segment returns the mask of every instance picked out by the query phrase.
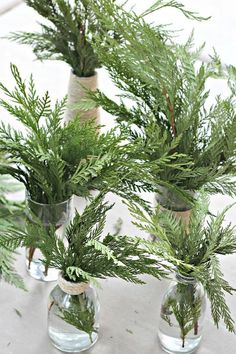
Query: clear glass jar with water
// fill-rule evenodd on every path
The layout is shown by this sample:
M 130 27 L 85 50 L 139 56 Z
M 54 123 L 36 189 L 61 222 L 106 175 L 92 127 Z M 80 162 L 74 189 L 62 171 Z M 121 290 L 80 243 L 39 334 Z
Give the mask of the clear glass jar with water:
M 30 224 L 41 224 L 44 228 L 46 233 L 48 229 L 48 234 L 50 233 L 52 225 L 55 228 L 57 237 L 63 238 L 67 227 L 71 219 L 72 209 L 72 198 L 60 203 L 56 204 L 43 204 L 36 202 L 32 200 L 27 196 L 26 201 L 26 211 L 28 219 L 25 227 L 30 229 Z M 26 267 L 29 274 L 35 279 L 48 282 L 49 281 L 56 281 L 58 278 L 58 270 L 51 267 L 43 262 L 43 256 L 39 249 L 32 245 L 33 246 L 26 249 Z M 40 233 L 40 226 L 39 231 Z
M 183 353 L 194 353 L 199 347 L 202 337 L 206 305 L 206 297 L 202 285 L 193 278 L 187 277 L 177 274 L 175 281 L 172 282 L 165 294 L 162 303 L 161 308 L 159 329 L 158 333 L 159 339 L 162 349 L 168 353 L 180 354 Z
M 48 333 L 53 345 L 58 349 L 64 352 L 72 353 L 76 353 L 84 351 L 92 347 L 96 342 L 98 338 L 99 322 L 99 313 L 100 307 L 98 297 L 95 289 L 88 284 L 84 283 L 79 284 L 69 282 L 64 280 L 57 283 L 59 284 L 52 291 L 49 298 L 48 309 Z

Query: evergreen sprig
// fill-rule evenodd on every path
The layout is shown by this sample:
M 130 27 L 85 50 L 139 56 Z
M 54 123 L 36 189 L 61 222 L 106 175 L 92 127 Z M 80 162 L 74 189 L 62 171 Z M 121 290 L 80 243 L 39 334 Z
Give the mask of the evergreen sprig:
M 119 34 L 114 31 L 112 22 L 108 25 L 101 22 L 99 17 L 96 11 L 94 11 L 94 5 L 101 9 L 104 5 L 109 6 L 114 4 L 115 0 L 52 0 L 48 1 L 44 0 L 26 0 L 27 5 L 31 7 L 47 20 L 49 24 L 41 23 L 41 33 L 33 32 L 14 32 L 9 35 L 8 38 L 19 43 L 32 46 L 34 53 L 39 60 L 51 59 L 62 60 L 70 65 L 75 75 L 79 77 L 88 77 L 94 75 L 96 69 L 100 67 L 102 63 L 93 46 L 95 37 L 100 36 L 104 33 L 110 38 L 115 38 L 120 40 Z M 141 16 L 143 17 L 155 11 L 165 7 L 172 7 L 182 12 L 188 18 L 199 20 L 203 20 L 208 19 L 198 15 L 197 13 L 187 10 L 182 3 L 175 1 L 165 1 L 159 0 L 145 11 Z M 107 38 L 104 37 L 104 43 Z
M 194 335 L 199 335 L 199 320 L 201 316 L 202 309 L 204 305 L 201 298 L 196 291 L 196 284 L 192 284 L 184 283 L 179 282 L 176 287 L 173 293 L 168 294 L 161 309 L 161 318 L 168 323 L 171 328 L 175 325 L 173 318 L 173 314 L 180 328 L 180 336 L 182 343 L 182 348 L 185 348 L 185 344 L 187 335 L 193 330 Z
M 7 196 L 7 192 L 12 192 L 18 190 L 19 186 L 11 180 L 5 176 L 1 176 L 0 181 L 1 185 L 0 186 L 0 245 L 1 243 L 1 237 L 11 228 L 16 227 L 16 220 L 20 221 L 20 217 L 23 213 L 23 205 L 20 203 L 13 202 L 9 200 Z M 6 282 L 24 290 L 26 290 L 22 279 L 17 273 L 14 267 L 15 257 L 15 252 L 12 251 L 11 248 L 0 246 L 0 279 L 2 279 Z M 5 161 L 4 157 L 0 155 L 0 161 Z
M 183 14 L 186 18 L 201 21 L 210 19 L 210 17 L 205 17 L 201 16 L 197 13 L 193 11 L 186 9 L 185 5 L 184 4 L 174 0 L 157 0 L 153 5 L 144 12 L 143 11 L 142 17 L 144 17 L 152 13 L 167 7 L 172 7 L 182 12 Z
M 114 129 L 109 132 L 100 134 L 92 121 L 81 124 L 79 117 L 65 125 L 63 121 L 63 114 L 66 100 L 58 101 L 52 106 L 48 92 L 41 98 L 37 93 L 32 76 L 27 84 L 22 78 L 16 66 L 11 64 L 11 70 L 17 86 L 11 91 L 0 82 L 0 88 L 6 97 L 0 99 L 0 104 L 23 125 L 25 131 L 17 130 L 14 126 L 1 123 L 0 128 L 0 148 L 8 157 L 10 164 L 0 161 L 0 174 L 9 174 L 24 184 L 31 199 L 39 203 L 56 204 L 65 201 L 74 194 L 82 196 L 89 196 L 91 188 L 100 190 L 107 188 L 118 193 L 125 193 L 129 186 L 149 186 L 146 182 L 144 171 L 140 171 L 134 160 L 130 160 L 128 155 L 132 149 L 125 146 L 126 133 L 118 129 Z
M 3 246 L 14 249 L 20 246 L 32 246 L 41 250 L 45 258 L 45 263 L 60 270 L 63 277 L 72 282 L 91 282 L 96 283 L 96 278 L 115 277 L 119 277 L 125 280 L 137 283 L 143 283 L 138 277 L 139 274 L 149 274 L 158 278 L 166 275 L 165 268 L 160 265 L 156 266 L 156 260 L 149 258 L 149 254 L 142 248 L 140 241 L 126 237 L 122 237 L 107 235 L 103 240 L 102 235 L 106 219 L 106 213 L 110 210 L 112 206 L 103 201 L 104 197 L 101 193 L 85 209 L 81 215 L 77 213 L 76 217 L 67 230 L 65 243 L 55 236 L 55 229 L 53 226 L 46 229 L 43 225 L 29 224 L 27 230 L 9 230 L 5 234 L 1 241 Z M 94 326 L 94 308 L 87 302 L 86 295 L 82 294 L 73 298 L 74 308 L 73 313 L 63 309 L 59 309 L 59 317 L 69 324 L 74 326 L 78 329 L 88 333 L 92 343 L 92 335 L 96 329 Z
M 19 288 L 23 290 L 26 290 L 23 280 L 17 273 L 15 269 L 14 268 L 13 264 L 15 261 L 14 253 L 6 248 L 2 247 L 0 247 L 0 279 L 2 279 L 6 282 Z M 3 232 L 1 229 L 1 233 Z M 1 234 L 0 237 L 1 239 Z
M 95 311 L 94 307 L 84 293 L 80 294 L 71 298 L 71 306 L 73 310 L 67 310 L 66 308 L 60 309 L 59 317 L 64 321 L 78 329 L 79 331 L 83 331 L 89 334 L 90 340 L 92 344 L 93 340 L 92 334 L 97 331 L 94 325 L 95 317 Z
M 122 39 L 119 47 L 115 39 L 107 39 L 106 45 L 102 44 L 101 38 L 97 35 L 95 45 L 96 51 L 109 72 L 113 81 L 122 92 L 120 102 L 114 101 L 98 90 L 89 94 L 89 99 L 101 106 L 108 112 L 115 116 L 119 124 L 124 124 L 130 127 L 130 140 L 134 143 L 140 140 L 141 134 L 145 143 L 145 151 L 149 162 L 161 157 L 168 150 L 167 155 L 180 154 L 179 163 L 184 165 L 188 162 L 189 168 L 181 170 L 177 169 L 171 164 L 165 166 L 160 174 L 161 179 L 167 181 L 174 186 L 187 190 L 198 190 L 203 186 L 207 187 L 209 192 L 235 195 L 235 183 L 232 179 L 235 175 L 236 132 L 234 128 L 236 123 L 235 102 L 233 94 L 226 98 L 217 96 L 213 105 L 207 110 L 209 92 L 206 87 L 210 78 L 216 78 L 224 74 L 219 58 L 215 53 L 207 64 L 200 61 L 200 55 L 202 48 L 194 49 L 193 36 L 183 45 L 176 45 L 170 35 L 163 25 L 148 25 L 143 19 L 131 12 L 127 13 L 122 8 L 108 0 L 104 0 L 103 7 L 94 6 L 101 21 L 112 26 Z M 229 81 L 231 89 L 233 89 L 234 68 L 229 66 L 228 73 L 224 72 Z M 166 137 L 164 142 L 159 149 L 151 144 L 161 138 Z
M 218 327 L 220 320 L 223 320 L 227 329 L 231 332 L 235 332 L 234 322 L 231 316 L 230 311 L 225 299 L 225 293 L 233 294 L 234 290 L 223 277 L 219 264 L 218 255 L 224 255 L 236 253 L 236 238 L 235 227 L 230 224 L 226 226 L 223 225 L 226 213 L 229 207 L 215 216 L 209 215 L 205 224 L 204 222 L 209 209 L 209 201 L 203 193 L 195 204 L 192 210 L 190 221 L 187 227 L 185 222 L 181 219 L 177 218 L 171 211 L 161 211 L 159 207 L 149 215 L 136 206 L 130 205 L 130 210 L 136 221 L 134 222 L 136 226 L 145 231 L 153 234 L 158 238 L 158 242 L 154 243 L 146 242 L 146 246 L 150 252 L 156 253 L 159 257 L 162 257 L 176 268 L 177 272 L 186 277 L 193 278 L 201 282 L 206 292 L 211 304 L 211 311 L 214 322 Z
M 23 203 L 14 201 L 9 199 L 8 194 L 8 193 L 12 193 L 20 190 L 21 189 L 21 185 L 11 178 L 11 176 L 7 176 L 3 175 L 5 176 L 0 176 L 0 213 L 1 223 L 7 223 L 11 221 L 16 220 L 22 216 L 23 216 L 23 211 L 24 207 Z M 4 158 L 4 163 L 6 163 L 6 161 Z
M 27 0 L 26 3 L 35 10 L 50 23 L 46 24 L 41 23 L 41 33 L 21 32 L 12 33 L 7 37 L 15 41 L 32 46 L 34 52 L 38 59 L 43 60 L 47 59 L 62 60 L 69 64 L 74 74 L 79 77 L 88 77 L 95 74 L 95 70 L 102 65 L 96 54 L 92 46 L 94 36 L 102 32 L 101 26 L 96 17 L 95 13 L 89 9 L 89 4 L 90 0 L 75 0 L 71 1 L 67 0 Z
M 156 262 L 142 245 L 143 240 L 122 236 L 116 236 L 109 234 L 104 237 L 103 232 L 106 219 L 106 214 L 113 206 L 105 202 L 103 193 L 101 193 L 87 206 L 82 214 L 77 213 L 73 221 L 67 229 L 65 237 L 67 242 L 65 243 L 55 235 L 55 227 L 45 228 L 44 226 L 31 223 L 26 231 L 22 230 L 8 230 L 1 239 L 1 244 L 6 247 L 13 249 L 19 246 L 32 246 L 41 250 L 47 264 L 61 271 L 62 275 L 66 280 L 74 282 L 96 282 L 96 278 L 118 277 L 130 282 L 143 284 L 143 281 L 137 276 L 141 274 L 148 274 L 160 278 L 166 276 L 166 271 L 165 266 Z

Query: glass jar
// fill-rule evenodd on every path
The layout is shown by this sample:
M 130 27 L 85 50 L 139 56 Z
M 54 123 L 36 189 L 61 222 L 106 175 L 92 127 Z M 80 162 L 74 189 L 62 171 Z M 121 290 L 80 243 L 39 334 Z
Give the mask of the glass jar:
M 178 194 L 174 192 L 174 191 L 162 186 L 159 186 L 159 189 L 160 193 L 156 193 L 155 196 L 155 205 L 158 204 L 160 205 L 163 211 L 168 210 L 172 211 L 175 215 L 178 218 L 182 219 L 187 227 L 188 227 L 191 215 L 192 207 L 191 203 L 189 202 Z M 196 197 L 197 193 L 193 191 L 186 191 L 187 194 L 192 198 Z M 157 241 L 158 237 L 155 235 L 150 235 L 150 239 L 153 241 Z
M 192 209 L 192 206 L 190 202 L 189 202 L 183 197 L 175 192 L 174 191 L 162 186 L 159 186 L 159 189 L 160 193 L 156 193 L 155 198 L 157 203 L 161 205 L 163 208 L 177 212 L 184 212 L 188 211 Z M 196 192 L 194 191 L 185 191 L 187 195 L 189 195 L 190 198 L 194 198 L 196 196 Z
M 38 203 L 34 201 L 29 198 L 26 198 L 27 208 L 26 210 L 28 219 L 27 223 L 40 223 L 44 226 L 45 230 L 49 232 L 53 225 L 56 229 L 56 233 L 58 237 L 63 238 L 65 233 L 66 228 L 71 219 L 72 207 L 72 198 L 69 199 L 61 203 L 55 204 L 44 204 Z M 34 278 L 38 280 L 45 281 L 56 281 L 58 277 L 58 270 L 47 266 L 42 262 L 43 256 L 39 249 L 32 247 L 26 248 L 26 265 L 28 273 Z
M 94 288 L 87 283 L 76 283 L 68 282 L 59 275 L 58 284 L 52 291 L 49 298 L 48 309 L 48 333 L 53 345 L 58 349 L 64 352 L 72 353 L 76 353 L 84 351 L 92 347 L 96 342 L 98 338 L 99 322 L 98 323 L 100 306 L 97 294 Z
M 177 274 L 175 281 L 171 283 L 164 296 L 161 307 L 159 330 L 158 334 L 161 346 L 166 353 L 172 353 L 176 354 L 185 353 L 192 353 L 196 351 L 200 344 L 202 338 L 203 328 L 206 306 L 206 297 L 202 285 L 193 278 L 187 277 Z

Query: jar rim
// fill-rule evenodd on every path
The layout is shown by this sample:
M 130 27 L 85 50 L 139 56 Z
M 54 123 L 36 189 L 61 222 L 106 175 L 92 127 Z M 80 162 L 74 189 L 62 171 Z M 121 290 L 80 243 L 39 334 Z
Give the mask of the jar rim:
M 196 278 L 192 276 L 184 275 L 179 272 L 177 272 L 176 271 L 175 276 L 177 280 L 178 281 L 182 281 L 188 283 L 192 283 L 192 284 L 197 282 Z
M 71 69 L 71 73 L 73 76 L 74 77 L 82 81 L 85 80 L 86 82 L 86 79 L 90 79 L 96 77 L 98 77 L 98 71 L 96 70 L 94 70 L 94 74 L 90 76 L 77 76 L 74 71 L 75 70 Z
M 90 284 L 89 282 L 78 282 L 74 283 L 65 279 L 62 274 L 62 272 L 60 272 L 58 278 L 58 285 L 61 289 L 61 290 L 70 295 L 79 295 L 83 293 L 89 288 Z
M 36 205 L 41 206 L 46 206 L 51 207 L 63 205 L 69 202 L 73 197 L 74 196 L 72 196 L 65 200 L 59 203 L 47 204 L 49 203 L 41 203 L 36 201 L 31 198 L 28 191 L 26 189 L 26 200 L 31 202 Z
M 193 206 L 192 206 L 191 202 L 186 199 L 185 198 L 185 197 L 180 195 L 173 189 L 168 188 L 168 186 L 163 185 L 159 184 L 159 189 L 155 196 L 156 200 L 163 208 L 176 212 L 187 212 L 191 211 Z M 190 197 L 196 200 L 196 198 L 198 194 L 196 190 L 182 190 Z

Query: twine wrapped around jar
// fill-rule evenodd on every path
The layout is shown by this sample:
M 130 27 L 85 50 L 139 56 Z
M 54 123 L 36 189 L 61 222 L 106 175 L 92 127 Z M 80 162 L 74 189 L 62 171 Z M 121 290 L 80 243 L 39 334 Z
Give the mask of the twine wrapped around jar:
M 98 339 L 99 325 L 99 316 L 100 306 L 96 290 L 88 283 L 80 282 L 74 283 L 63 278 L 63 272 L 60 272 L 58 283 L 51 292 L 49 296 L 48 307 L 48 334 L 54 346 L 62 352 L 71 353 L 78 353 L 86 351 L 94 345 Z
M 79 295 L 85 292 L 89 287 L 89 283 L 75 283 L 65 280 L 60 273 L 58 279 L 58 285 L 61 289 L 63 291 L 69 295 Z
M 65 115 L 65 121 L 68 122 L 74 119 L 78 113 L 80 114 L 81 122 L 85 122 L 92 119 L 96 119 L 96 124 L 99 124 L 100 119 L 99 112 L 99 108 L 95 108 L 87 111 L 83 111 L 74 108 L 75 105 L 80 103 L 86 96 L 86 89 L 94 91 L 98 88 L 98 73 L 90 77 L 78 77 L 71 72 L 70 77 L 68 91 L 68 96 L 67 109 Z
M 182 211 L 174 211 L 174 213 L 176 216 L 176 217 L 181 219 L 185 224 L 187 227 L 189 224 L 192 211 L 190 208 L 190 210 L 184 211 L 180 212 Z

